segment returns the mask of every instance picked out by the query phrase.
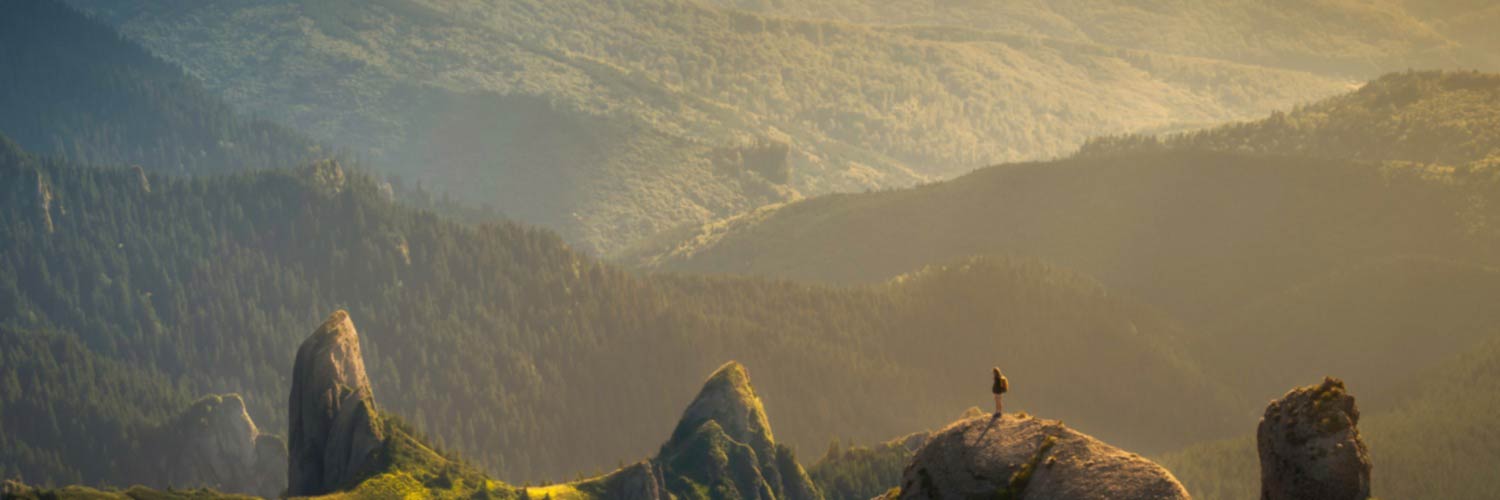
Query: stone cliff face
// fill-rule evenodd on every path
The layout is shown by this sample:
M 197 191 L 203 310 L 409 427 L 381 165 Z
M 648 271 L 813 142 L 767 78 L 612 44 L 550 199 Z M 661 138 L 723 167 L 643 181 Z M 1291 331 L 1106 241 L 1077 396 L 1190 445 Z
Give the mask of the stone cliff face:
M 351 486 L 374 466 L 384 439 L 377 417 L 376 407 L 361 355 L 358 335 L 347 313 L 341 310 L 336 312 L 305 340 L 299 349 L 293 371 L 292 390 L 289 402 L 289 436 L 288 495 L 311 495 L 328 493 Z
M 1347 393 L 1341 380 L 1326 377 L 1322 384 L 1295 389 L 1268 406 L 1258 426 L 1257 437 L 1261 468 L 1262 500 L 1366 500 L 1370 495 L 1370 482 L 1372 466 L 1367 449 L 1357 428 L 1359 413 L 1353 396 Z
M 206 396 L 199 400 L 184 412 L 158 430 L 157 447 L 150 455 L 160 458 L 155 474 L 160 485 L 180 487 L 209 487 L 226 492 L 251 494 L 270 498 L 280 494 L 285 484 L 287 451 L 284 443 L 279 437 L 261 433 L 246 411 L 242 398 L 236 394 Z
M 732 362 L 723 366 L 710 377 L 698 395 L 685 411 L 670 439 L 663 447 L 656 461 L 662 469 L 666 487 L 679 497 L 691 498 L 704 493 L 714 497 L 736 497 L 746 499 L 813 499 L 821 497 L 811 480 L 787 447 L 776 444 L 761 401 L 751 387 L 746 369 L 737 363 Z
M 967 499 L 971 498 L 1050 499 L 1186 499 L 1190 496 L 1171 473 L 1151 461 L 1111 446 L 1063 426 L 1060 422 L 1012 415 L 996 418 L 990 414 L 959 421 L 931 435 L 918 451 L 903 475 L 899 489 L 889 495 L 905 499 Z

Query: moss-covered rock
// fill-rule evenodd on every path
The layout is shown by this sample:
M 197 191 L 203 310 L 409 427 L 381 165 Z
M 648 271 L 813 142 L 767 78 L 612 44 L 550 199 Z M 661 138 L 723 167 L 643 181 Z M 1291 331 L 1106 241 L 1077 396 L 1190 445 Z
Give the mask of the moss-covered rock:
M 776 443 L 763 405 L 751 386 L 747 370 L 737 362 L 729 362 L 711 375 L 696 398 L 688 406 L 669 440 L 663 447 L 657 459 L 665 471 L 666 483 L 673 494 L 683 498 L 809 499 L 822 497 L 803 468 L 799 465 L 790 449 Z
M 1360 415 L 1353 396 L 1348 393 L 1342 380 L 1327 376 L 1321 384 L 1293 389 L 1282 398 L 1269 404 L 1258 426 L 1257 433 L 1261 470 L 1262 498 L 1266 500 L 1341 499 L 1363 500 L 1369 497 L 1372 465 L 1368 450 L 1357 427 Z

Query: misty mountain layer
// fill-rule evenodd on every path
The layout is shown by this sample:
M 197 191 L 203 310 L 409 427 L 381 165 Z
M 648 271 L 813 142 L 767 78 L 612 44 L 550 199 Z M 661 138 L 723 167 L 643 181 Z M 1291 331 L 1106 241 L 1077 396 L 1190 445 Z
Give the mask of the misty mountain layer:
M 1031 36 L 905 32 L 838 22 L 769 17 L 678 0 L 602 4 L 576 0 L 503 2 L 390 0 L 370 3 L 268 0 L 246 3 L 74 1 L 156 52 L 180 63 L 242 110 L 274 118 L 339 146 L 348 147 L 389 169 L 470 200 L 488 202 L 520 220 L 549 226 L 585 251 L 607 251 L 659 231 L 806 195 L 898 186 L 954 175 L 985 164 L 1062 155 L 1090 136 L 1211 123 L 1254 116 L 1347 88 L 1343 78 Z

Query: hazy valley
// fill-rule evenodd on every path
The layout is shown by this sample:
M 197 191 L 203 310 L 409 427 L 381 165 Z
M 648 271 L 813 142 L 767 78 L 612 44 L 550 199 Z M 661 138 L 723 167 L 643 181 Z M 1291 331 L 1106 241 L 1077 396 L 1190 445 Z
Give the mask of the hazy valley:
M 0 498 L 215 498 L 226 495 L 416 498 L 1250 498 L 1305 479 L 1269 467 L 1328 468 L 1320 480 L 1362 498 L 1492 498 L 1500 445 L 1493 430 L 1500 325 L 1500 91 L 1499 42 L 1481 26 L 1500 12 L 1483 2 L 1068 2 L 703 1 L 15 1 L 0 29 L 0 301 Z M 1001 416 L 983 391 L 991 365 L 1015 383 Z

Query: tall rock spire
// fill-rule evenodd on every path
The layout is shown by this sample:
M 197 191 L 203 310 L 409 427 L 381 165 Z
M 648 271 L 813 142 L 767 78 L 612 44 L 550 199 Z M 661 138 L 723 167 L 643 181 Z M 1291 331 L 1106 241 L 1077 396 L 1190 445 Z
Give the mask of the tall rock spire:
M 357 332 L 347 312 L 339 310 L 329 317 L 299 348 L 293 372 L 292 388 L 289 404 L 289 445 L 288 496 L 324 494 L 354 485 L 361 473 L 369 472 L 384 441 L 371 388 L 364 367 Z

